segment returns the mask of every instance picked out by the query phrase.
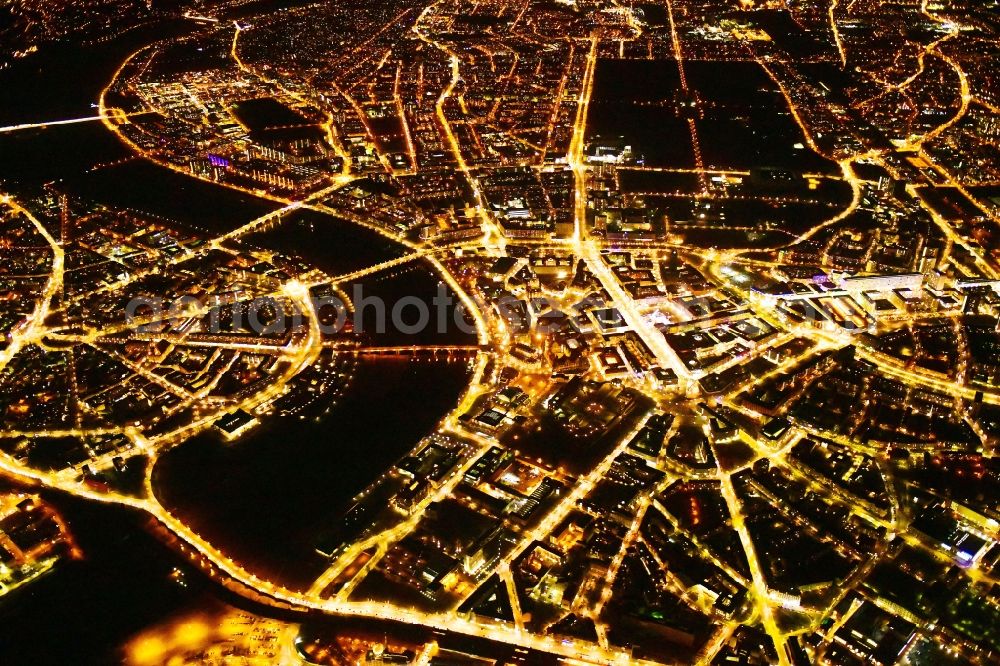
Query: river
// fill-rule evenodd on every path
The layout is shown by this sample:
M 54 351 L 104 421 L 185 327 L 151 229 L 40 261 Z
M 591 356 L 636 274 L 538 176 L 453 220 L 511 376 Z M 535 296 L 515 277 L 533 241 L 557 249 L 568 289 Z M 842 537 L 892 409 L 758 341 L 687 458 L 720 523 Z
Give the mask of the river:
M 396 360 L 361 361 L 347 394 L 322 422 L 288 419 L 266 423 L 236 443 L 224 443 L 208 432 L 178 446 L 158 461 L 154 477 L 158 497 L 210 540 L 260 571 L 303 585 L 325 565 L 312 549 L 316 538 L 345 507 L 345 503 L 423 437 L 453 407 L 469 379 L 466 364 Z M 229 595 L 191 571 L 185 588 L 167 579 L 173 567 L 187 568 L 182 560 L 145 531 L 141 519 L 125 511 L 54 494 L 48 497 L 66 517 L 85 552 L 83 561 L 63 563 L 46 578 L 0 602 L 0 664 L 112 664 L 127 638 L 179 610 Z M 69 191 L 112 207 L 133 208 L 213 233 L 237 227 L 273 209 L 274 203 L 214 186 L 135 158 L 99 122 L 90 122 L 0 135 L 0 178 L 6 191 L 26 195 L 48 181 L 62 181 Z M 0 126 L 94 115 L 92 104 L 117 67 L 132 51 L 153 39 L 182 34 L 196 27 L 190 21 L 170 20 L 146 26 L 96 46 L 47 48 L 0 73 Z M 403 252 L 376 234 L 328 217 L 307 222 L 291 220 L 289 228 L 253 237 L 252 243 L 297 255 L 334 274 L 398 256 Z M 404 275 L 366 277 L 383 296 L 416 295 L 430 300 L 438 281 L 425 264 L 413 264 Z M 415 340 L 390 329 L 372 342 L 473 342 L 471 337 L 452 330 Z

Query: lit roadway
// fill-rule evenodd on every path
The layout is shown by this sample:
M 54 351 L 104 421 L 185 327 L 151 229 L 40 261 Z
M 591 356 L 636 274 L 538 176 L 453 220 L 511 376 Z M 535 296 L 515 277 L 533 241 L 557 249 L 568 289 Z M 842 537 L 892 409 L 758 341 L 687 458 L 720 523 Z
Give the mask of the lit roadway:
M 269 78 L 247 65 L 240 56 L 238 43 L 244 29 L 238 21 L 234 21 L 234 35 L 230 51 L 230 57 L 243 72 L 274 85 L 291 98 L 304 104 L 315 106 L 312 101 L 305 98 L 300 94 L 282 85 L 280 81 Z M 328 144 L 334 149 L 343 161 L 342 176 L 346 179 L 350 179 L 352 163 L 348 152 L 333 130 L 334 119 L 332 113 L 326 112 L 327 118 L 321 126 L 325 133 Z
M 510 339 L 502 324 L 490 320 L 437 255 L 445 249 L 409 240 L 358 213 L 325 204 L 323 198 L 352 179 L 350 158 L 335 134 L 332 115 L 327 111 L 326 140 L 344 159 L 344 169 L 327 187 L 303 199 L 293 200 L 225 184 L 274 202 L 278 208 L 206 243 L 212 249 L 279 223 L 286 213 L 307 209 L 336 216 L 387 237 L 410 250 L 406 255 L 333 278 L 318 279 L 315 284 L 347 282 L 419 259 L 427 262 L 460 300 L 475 323 L 478 345 L 363 348 L 323 340 L 307 281 L 291 280 L 278 292 L 305 315 L 306 327 L 282 345 L 205 341 L 197 344 L 251 351 L 278 351 L 283 366 L 265 390 L 226 408 L 254 410 L 284 393 L 289 381 L 314 362 L 325 347 L 349 353 L 458 352 L 476 354 L 473 376 L 457 407 L 440 423 L 439 433 L 454 435 L 469 443 L 465 458 L 443 483 L 396 524 L 347 546 L 307 591 L 297 592 L 258 577 L 220 551 L 157 502 L 151 481 L 152 463 L 147 470 L 145 498 L 96 491 L 79 480 L 75 470 L 51 473 L 26 468 L 0 455 L 0 469 L 17 478 L 38 482 L 95 501 L 119 504 L 148 513 L 181 541 L 232 590 L 270 604 L 349 617 L 375 618 L 486 638 L 574 659 L 606 664 L 636 663 L 626 653 L 608 645 L 605 628 L 596 621 L 624 555 L 624 548 L 612 562 L 596 609 L 586 609 L 598 624 L 599 644 L 526 632 L 509 565 L 535 540 L 544 540 L 594 488 L 645 423 L 635 426 L 596 467 L 575 482 L 534 528 L 521 535 L 518 545 L 497 567 L 514 607 L 514 623 L 464 619 L 453 612 L 428 612 L 395 604 L 349 600 L 352 589 L 400 538 L 413 531 L 433 502 L 449 497 L 467 470 L 496 440 L 463 430 L 456 419 L 493 386 L 486 370 L 492 358 L 509 365 Z M 545 241 L 538 244 L 576 251 L 634 332 L 640 336 L 662 367 L 672 369 L 684 385 L 693 375 L 623 287 L 601 254 L 603 241 L 588 236 L 588 168 L 585 150 L 588 108 L 593 91 L 599 38 L 588 38 L 589 47 L 567 160 L 575 178 L 573 235 L 569 241 Z M 59 242 L 28 212 L 4 196 L 3 205 L 28 218 L 51 248 L 52 260 L 47 284 L 31 315 L 12 334 L 12 342 L 0 355 L 0 370 L 27 344 L 53 341 L 90 343 L 116 330 L 87 331 L 80 335 L 45 329 L 44 322 L 63 286 L 64 256 Z M 428 5 L 411 27 L 418 38 L 445 56 L 452 76 L 435 101 L 438 129 L 475 196 L 489 251 L 503 251 L 504 235 L 486 211 L 483 196 L 445 112 L 460 81 L 462 59 L 448 45 L 435 39 L 423 25 L 444 2 Z M 777 598 L 770 590 L 744 520 L 742 508 L 728 473 L 716 469 L 705 476 L 717 480 L 751 570 L 750 588 L 760 622 L 777 647 L 779 662 L 787 665 L 786 638 L 776 623 Z M 720 273 L 724 263 L 741 260 L 737 251 L 709 255 L 706 277 L 742 296 L 753 313 L 779 330 L 809 338 L 826 350 L 856 342 L 854 338 L 791 324 L 773 309 L 750 298 L 748 290 Z M 786 460 L 787 451 L 807 432 L 799 427 L 777 451 L 754 441 L 754 461 L 765 456 L 824 496 L 847 504 L 893 532 L 899 528 L 895 503 L 888 520 L 858 506 L 859 501 L 834 484 Z M 960 108 L 950 119 L 921 137 L 912 137 L 910 146 L 948 183 L 967 190 L 925 153 L 923 143 L 934 140 L 962 120 L 972 100 L 968 79 L 959 65 L 936 47 L 958 31 L 953 25 L 949 34 L 928 46 L 919 59 L 932 53 L 946 61 L 959 77 Z M 92 430 L 68 429 L 59 433 L 80 436 L 123 431 L 155 461 L 160 452 L 213 425 L 220 412 L 210 410 L 169 433 L 148 439 L 131 428 Z M 917 372 L 878 352 L 859 345 L 857 354 L 908 385 L 926 387 L 968 400 L 976 393 L 965 386 Z M 101 121 L 138 154 L 154 159 L 121 132 L 128 115 L 105 104 L 108 91 L 143 48 L 127 58 L 101 95 L 97 116 L 0 128 L 0 133 L 71 123 Z M 853 168 L 860 161 L 880 162 L 881 153 L 868 150 L 836 161 L 853 195 L 847 207 L 802 235 L 793 245 L 849 218 L 860 206 L 864 185 Z M 776 84 L 810 148 L 821 154 L 789 91 L 765 59 L 757 60 Z M 315 102 L 266 78 L 240 58 L 238 44 L 244 28 L 236 24 L 230 56 L 241 71 L 278 86 L 292 99 L 315 106 Z M 976 253 L 951 225 L 936 215 L 935 220 L 951 241 L 966 246 L 985 275 L 997 275 L 988 258 Z M 332 598 L 323 592 L 366 551 L 375 554 Z M 668 1 L 671 35 L 683 89 L 687 89 L 680 42 Z M 732 633 L 734 623 L 724 623 L 706 647 L 705 655 L 712 655 Z M 647 497 L 627 530 L 626 545 L 641 539 L 637 528 L 651 503 Z M 832 0 L 828 11 L 841 63 L 848 61 L 834 16 L 839 0 Z M 189 405 L 205 399 L 214 383 L 194 395 L 166 385 Z M 163 386 L 166 380 L 126 359 L 119 359 L 140 375 Z M 741 581 L 741 577 L 703 549 L 705 557 Z M 412 160 L 414 150 L 404 114 L 400 112 Z M 162 335 L 158 339 L 183 345 L 185 338 Z M 184 168 L 158 160 L 162 165 L 191 177 Z M 693 170 L 704 183 L 706 173 L 699 161 Z M 645 250 L 655 253 L 671 244 L 649 244 Z M 903 535 L 908 543 L 928 547 L 911 535 Z M 986 402 L 1000 403 L 998 394 L 986 393 Z M 701 601 L 682 594 L 686 602 L 701 607 Z M 698 151 L 695 127 L 689 122 L 693 144 Z M 774 373 L 789 368 L 797 359 L 774 369 Z M 97 461 L 101 466 L 111 464 L 107 456 Z M 134 277 L 106 288 L 121 287 Z M 195 255 L 190 251 L 174 261 Z
M 428 615 L 412 609 L 396 608 L 384 605 L 319 599 L 314 595 L 291 592 L 248 572 L 201 538 L 156 502 L 149 474 L 146 480 L 147 499 L 135 499 L 112 492 L 98 493 L 81 484 L 74 469 L 52 474 L 28 470 L 2 459 L 0 467 L 13 475 L 33 480 L 99 501 L 122 504 L 148 512 L 231 580 L 258 593 L 268 602 L 278 602 L 302 609 L 317 609 L 328 613 L 381 618 L 503 640 L 506 642 L 567 655 L 573 654 L 575 647 L 551 639 L 534 637 L 518 632 L 512 636 L 510 628 L 466 622 L 449 615 Z M 324 346 L 307 285 L 292 281 L 282 286 L 281 294 L 290 299 L 307 318 L 307 331 L 304 337 L 281 349 L 287 368 L 267 389 L 250 397 L 239 406 L 249 410 L 278 396 L 284 389 L 285 383 L 314 361 Z M 6 351 L 4 361 L 26 343 L 42 336 L 45 328 L 40 324 L 48 312 L 50 299 L 62 289 L 63 250 L 34 217 L 5 197 L 3 202 L 15 212 L 26 215 L 51 245 L 53 251 L 52 276 L 31 320 Z M 158 451 L 184 440 L 210 425 L 218 417 L 216 412 L 188 423 L 181 428 L 142 444 L 142 448 L 151 451 L 154 461 Z M 421 514 L 418 510 L 406 521 L 351 548 L 349 554 L 359 552 L 371 544 L 377 544 L 383 553 L 386 546 L 401 537 L 415 525 Z M 475 304 L 434 257 L 430 261 L 457 293 L 478 325 L 480 341 L 486 343 L 485 323 Z M 486 357 L 482 347 L 462 346 L 441 346 L 429 348 L 433 351 L 477 352 L 479 357 L 470 393 L 478 391 L 477 385 L 482 377 Z M 377 353 L 403 353 L 413 351 L 413 346 L 367 350 Z M 462 478 L 459 472 L 441 490 L 441 495 L 449 492 Z M 152 381 L 164 381 L 130 362 L 130 367 Z M 597 659 L 610 664 L 622 658 L 618 653 L 609 653 Z M 492 443 L 482 439 L 478 453 L 482 452 Z M 67 433 L 75 435 L 89 434 L 72 430 Z M 339 573 L 339 567 L 331 567 L 331 573 Z M 466 465 L 471 465 L 476 457 L 471 457 Z M 190 400 L 198 396 L 185 396 Z
M 855 213 L 860 204 L 863 191 L 863 182 L 854 172 L 852 165 L 856 162 L 875 157 L 878 154 L 874 151 L 868 151 L 837 161 L 842 173 L 842 179 L 850 185 L 852 192 L 851 200 L 847 207 L 839 213 L 822 223 L 814 226 L 788 245 L 794 246 L 807 240 L 823 229 L 840 223 Z M 785 85 L 763 59 L 756 60 L 775 84 L 784 98 L 794 121 L 800 128 L 806 145 L 819 155 L 824 154 L 815 141 L 811 130 L 805 122 Z
M 438 98 L 436 105 L 436 113 L 440 127 L 459 169 L 472 189 L 477 204 L 476 208 L 485 234 L 483 244 L 487 246 L 494 245 L 502 247 L 505 242 L 503 234 L 487 212 L 488 208 L 476 179 L 471 172 L 463 156 L 460 143 L 455 135 L 445 112 L 445 105 L 452 96 L 454 90 L 461 78 L 460 66 L 461 62 L 460 57 L 445 45 L 431 38 L 421 26 L 421 22 L 437 8 L 439 2 L 429 6 L 423 11 L 414 24 L 413 31 L 420 39 L 448 56 L 452 75 L 451 79 Z
M 826 432 L 816 432 L 797 424 L 796 432 L 779 451 L 768 451 L 757 442 L 752 443 L 758 457 L 766 457 L 791 477 L 806 484 L 811 491 L 849 508 L 852 513 L 864 516 L 868 522 L 885 528 L 887 534 L 898 536 L 911 546 L 920 549 L 940 561 L 950 564 L 956 563 L 952 556 L 942 552 L 932 543 L 907 530 L 900 520 L 899 500 L 892 488 L 892 474 L 881 464 L 885 456 L 885 450 L 862 446 L 849 438 Z M 865 499 L 856 496 L 825 477 L 787 458 L 787 454 L 804 433 L 837 443 L 849 450 L 865 451 L 880 465 L 889 493 L 889 516 Z M 848 344 L 856 344 L 858 356 L 873 363 L 886 375 L 899 379 L 909 386 L 928 388 L 959 398 L 971 400 L 976 392 L 956 382 L 949 382 L 900 367 L 899 361 L 859 344 L 857 339 L 847 334 L 837 335 L 810 326 L 794 326 L 797 335 L 815 340 L 820 346 L 806 353 L 813 356 L 817 349 L 836 349 Z M 733 490 L 727 474 L 720 474 L 723 492 L 733 518 L 733 525 L 739 534 L 753 574 L 753 586 L 764 626 L 780 647 L 783 643 L 782 634 L 773 623 L 772 600 L 740 512 L 740 503 Z M 876 553 L 869 554 L 851 574 L 849 581 L 863 580 L 886 550 L 886 541 L 880 541 Z M 748 300 L 757 316 L 778 328 L 787 325 L 758 303 Z M 993 580 L 976 566 L 967 569 L 970 578 L 989 583 Z M 910 620 L 913 614 L 893 604 L 888 610 Z M 800 359 L 794 359 L 769 374 L 777 375 L 798 363 Z M 854 586 L 848 582 L 834 600 L 835 606 Z M 715 280 L 726 282 L 715 264 L 709 274 Z M 731 281 L 728 287 L 748 297 L 745 288 Z M 986 392 L 984 401 L 996 404 L 998 400 L 996 393 Z M 749 411 L 737 403 L 728 400 L 724 403 L 738 411 Z M 911 619 L 919 626 L 930 629 L 921 619 Z M 765 381 L 767 376 L 756 378 L 755 384 Z M 948 632 L 951 638 L 960 642 L 961 638 Z M 871 599 L 878 605 L 882 604 L 879 599 Z M 778 654 L 784 658 L 783 649 Z
M 669 27 L 670 25 L 671 40 L 682 92 L 688 95 L 689 89 L 683 62 L 683 52 L 680 38 L 678 34 L 673 12 L 673 4 L 671 0 L 667 0 L 666 5 Z M 701 188 L 701 195 L 706 195 L 708 191 L 708 185 L 695 120 L 689 116 L 686 122 L 688 126 L 697 172 Z
M 847 63 L 847 55 L 841 37 L 835 16 L 835 13 L 840 0 L 831 0 L 828 12 L 832 35 L 840 58 L 842 67 L 846 67 Z
M 587 654 L 591 660 L 601 663 L 625 663 L 627 655 L 613 651 L 603 651 L 583 641 L 565 642 L 549 637 L 534 636 L 511 627 L 466 621 L 451 614 L 431 614 L 385 604 L 319 598 L 319 593 L 364 550 L 372 546 L 377 546 L 376 559 L 388 546 L 411 530 L 420 519 L 423 506 L 395 527 L 352 545 L 305 594 L 289 591 L 248 572 L 204 540 L 152 499 L 136 500 L 113 495 L 101 496 L 102 501 L 115 501 L 147 511 L 230 579 L 262 595 L 265 601 L 282 602 L 297 608 L 321 610 L 332 614 L 380 618 L 484 637 L 571 657 Z M 459 298 L 476 325 L 480 346 L 471 382 L 458 408 L 444 422 L 444 428 L 455 427 L 456 418 L 484 389 L 482 384 L 488 353 L 481 348 L 489 342 L 488 326 L 478 306 L 434 254 L 438 249 L 417 245 L 354 213 L 316 203 L 326 192 L 340 184 L 335 182 L 333 186 L 303 201 L 286 201 L 266 195 L 283 206 L 211 242 L 215 246 L 278 222 L 285 213 L 304 208 L 332 214 L 365 227 L 415 250 L 412 254 L 341 277 L 345 279 L 355 278 L 423 257 L 436 271 Z M 310 327 L 308 339 L 294 347 L 285 377 L 291 378 L 315 359 L 323 345 L 320 340 L 315 314 L 309 317 Z M 452 56 L 453 79 L 438 101 L 439 119 L 460 167 L 472 185 L 477 198 L 481 200 L 479 189 L 464 163 L 459 146 L 444 115 L 443 107 L 459 78 L 457 56 Z M 152 443 L 158 447 L 178 443 L 210 425 L 216 417 L 213 413 Z M 102 93 L 100 106 L 105 124 L 136 151 L 142 153 L 141 149 L 124 137 L 105 105 L 106 90 Z M 264 393 L 255 395 L 247 408 L 266 402 L 284 391 L 284 381 L 275 381 Z M 305 284 L 289 288 L 289 296 L 297 299 L 303 312 L 312 313 Z M 57 486 L 76 483 L 51 475 L 29 472 L 30 476 Z M 232 56 L 242 70 L 251 71 L 238 57 L 237 43 L 241 30 L 238 26 L 232 45 Z M 439 490 L 442 496 L 461 480 L 461 474 L 457 474 Z M 492 442 L 474 437 L 480 444 L 479 452 L 485 451 Z M 115 81 L 133 58 L 134 54 L 119 68 Z M 153 498 L 151 479 L 147 477 L 147 494 Z M 83 488 L 86 496 L 99 495 Z M 17 469 L 3 462 L 12 473 Z
M 606 263 L 601 255 L 601 246 L 587 235 L 587 168 L 585 151 L 587 112 L 593 87 L 594 72 L 596 65 L 598 40 L 593 37 L 588 56 L 583 88 L 578 108 L 568 161 L 575 175 L 574 220 L 574 235 L 572 244 L 577 254 L 585 260 L 588 268 L 608 293 L 613 303 L 629 325 L 643 340 L 664 368 L 672 368 L 679 378 L 690 378 L 690 373 L 676 353 L 666 342 L 664 337 L 639 311 L 633 299 L 625 291 Z
M 862 340 L 846 332 L 835 333 L 812 326 L 791 324 L 774 310 L 751 298 L 749 291 L 746 287 L 724 277 L 719 270 L 722 263 L 714 262 L 708 266 L 708 277 L 741 295 L 754 314 L 778 330 L 788 330 L 798 336 L 810 339 L 825 349 L 837 349 L 851 344 L 855 345 L 858 356 L 871 362 L 879 368 L 880 372 L 900 380 L 908 385 L 931 389 L 969 401 L 974 399 L 979 391 L 955 381 L 951 381 L 906 367 L 900 360 L 890 356 L 863 344 Z M 984 403 L 1000 404 L 1000 393 L 987 389 L 982 390 Z M 733 261 L 732 257 L 725 256 L 729 261 Z
M 900 361 L 860 344 L 854 336 L 833 334 L 808 326 L 789 327 L 789 323 L 753 299 L 746 288 L 723 276 L 719 270 L 726 261 L 732 261 L 739 253 L 724 253 L 709 266 L 709 274 L 716 281 L 741 294 L 759 317 L 779 330 L 793 330 L 796 334 L 816 341 L 822 349 L 838 348 L 848 344 L 855 344 L 860 357 L 874 363 L 881 372 L 910 386 L 928 388 L 969 402 L 977 392 L 959 382 L 949 381 L 907 368 Z M 743 520 L 740 503 L 734 492 L 728 475 L 721 475 L 722 490 L 751 569 L 753 591 L 764 628 L 776 643 L 780 661 L 787 662 L 788 656 L 784 650 L 785 638 L 774 621 L 773 606 L 759 560 Z M 948 184 L 956 187 L 996 222 L 995 216 L 972 197 L 964 187 L 925 152 L 923 144 L 941 135 L 963 118 L 972 99 L 967 77 L 956 61 L 937 50 L 938 44 L 956 33 L 958 29 L 952 26 L 949 34 L 928 46 L 919 56 L 920 71 L 901 85 L 906 86 L 922 72 L 924 56 L 932 52 L 944 59 L 958 75 L 960 107 L 952 117 L 923 136 L 911 137 L 911 146 Z M 866 516 L 870 521 L 887 529 L 889 534 L 898 534 L 904 527 L 897 522 L 898 500 L 890 486 L 891 516 L 889 520 L 861 507 L 873 508 L 824 479 L 817 481 L 815 473 L 790 465 L 785 456 L 795 438 L 786 448 L 776 453 L 758 452 L 781 466 L 794 477 L 807 483 L 812 490 L 828 497 L 832 496 Z M 863 184 L 853 171 L 853 163 L 864 160 L 884 165 L 877 150 L 838 160 L 844 179 L 852 188 L 851 202 L 842 212 L 806 232 L 793 245 L 813 237 L 818 231 L 844 221 L 859 207 Z M 994 265 L 932 209 L 926 207 L 947 238 L 969 250 L 978 268 L 988 277 L 996 277 L 997 271 Z M 786 88 L 764 60 L 758 61 L 777 85 L 808 145 L 818 153 L 822 154 Z M 931 553 L 935 558 L 954 563 L 950 557 L 905 531 L 901 536 L 909 544 Z M 860 580 L 869 572 L 886 548 L 883 541 L 875 553 L 851 574 L 851 581 Z M 995 392 L 985 391 L 984 402 L 996 404 L 1000 398 Z M 907 618 L 911 615 L 896 606 L 887 610 Z M 985 574 L 973 568 L 969 574 L 981 580 Z M 835 0 L 830 7 L 830 18 L 835 30 L 834 12 Z M 841 57 L 847 60 L 838 36 L 835 32 Z M 845 585 L 838 602 L 854 585 Z M 841 440 L 842 445 L 854 448 L 855 443 Z M 885 454 L 873 450 L 877 461 Z M 912 619 L 920 626 L 925 626 L 917 617 Z M 739 410 L 738 404 L 726 403 Z M 828 438 L 829 433 L 817 433 Z M 918 194 L 911 186 L 911 194 Z
M 274 294 L 283 298 L 302 314 L 305 326 L 292 334 L 284 345 L 269 346 L 262 344 L 250 346 L 250 351 L 270 351 L 276 353 L 278 361 L 270 383 L 264 389 L 237 400 L 224 400 L 210 396 L 225 372 L 219 373 L 203 387 L 193 393 L 172 383 L 143 364 L 135 362 L 111 349 L 102 349 L 132 372 L 179 398 L 181 402 L 165 412 L 165 416 L 189 406 L 197 406 L 196 415 L 183 425 L 167 432 L 148 438 L 135 427 L 124 426 L 116 430 L 128 437 L 138 449 L 150 454 L 154 462 L 158 453 L 210 427 L 223 412 L 242 408 L 250 412 L 281 395 L 291 380 L 316 361 L 323 348 L 321 332 L 308 287 L 293 280 L 286 283 Z M 111 332 L 106 330 L 91 330 L 82 336 L 61 335 L 42 324 L 48 309 L 46 304 L 62 287 L 62 250 L 56 246 L 53 275 L 48 284 L 45 299 L 37 304 L 35 315 L 22 329 L 13 331 L 12 342 L 0 360 L 0 365 L 6 364 L 13 355 L 27 344 L 34 343 L 44 346 L 46 340 L 72 341 L 78 344 L 93 345 Z M 74 428 L 39 432 L 34 435 L 86 437 L 112 431 L 105 428 Z M 47 476 L 74 485 L 79 474 L 78 465 Z M 85 461 L 97 472 L 113 464 L 114 453 Z M 207 312 L 207 306 L 203 305 L 186 313 L 193 316 Z M 223 370 L 228 370 L 237 357 L 233 357 Z M 141 334 L 132 332 L 130 338 L 141 339 Z M 186 340 L 179 338 L 173 344 L 187 344 Z M 170 335 L 162 335 L 159 339 L 169 341 Z M 239 343 L 219 346 L 240 347 Z M 11 436 L 13 432 L 5 431 L 4 436 Z
M 785 635 L 778 629 L 774 616 L 774 606 L 771 601 L 766 582 L 753 542 L 746 527 L 742 511 L 742 505 L 733 488 L 729 475 L 720 475 L 722 495 L 726 501 L 731 516 L 733 528 L 739 536 L 751 572 L 753 596 L 757 604 L 764 629 L 774 642 L 780 665 L 785 666 L 789 663 L 785 645 Z
M 944 180 L 945 184 L 955 188 L 995 224 L 1000 224 L 1000 219 L 990 208 L 986 206 L 949 172 L 941 166 L 925 150 L 925 144 L 931 142 L 959 123 L 967 114 L 970 105 L 974 100 L 968 77 L 959 62 L 940 49 L 941 45 L 960 34 L 961 26 L 948 19 L 943 19 L 929 9 L 927 0 L 922 0 L 919 10 L 927 19 L 938 23 L 947 29 L 947 33 L 923 47 L 917 57 L 917 67 L 914 73 L 899 83 L 888 85 L 885 91 L 866 101 L 862 105 L 879 98 L 892 91 L 903 91 L 924 73 L 926 56 L 933 55 L 945 62 L 956 74 L 959 84 L 957 96 L 959 106 L 954 115 L 941 124 L 924 134 L 910 137 L 903 148 L 913 150 Z M 924 205 L 925 209 L 950 241 L 964 247 L 973 258 L 977 268 L 990 278 L 996 279 L 1000 274 L 996 265 L 982 250 L 971 244 L 930 206 Z M 820 229 L 843 219 L 857 207 L 859 199 L 859 182 L 851 169 L 851 162 L 867 159 L 886 168 L 882 158 L 882 151 L 871 151 L 839 162 L 846 181 L 850 183 L 854 192 L 852 203 L 843 214 L 821 226 L 813 228 L 802 240 L 812 236 Z M 757 59 L 779 87 L 786 100 L 796 122 L 802 130 L 810 147 L 821 154 L 812 139 L 811 133 L 800 117 L 797 109 L 784 87 L 764 61 Z M 839 51 L 844 62 L 846 58 L 833 13 L 838 0 L 834 0 L 830 7 L 830 18 Z M 907 185 L 907 190 L 923 203 L 913 183 Z
M 62 246 L 39 220 L 7 195 L 1 195 L 0 204 L 7 208 L 12 212 L 26 217 L 34 226 L 36 230 L 49 245 L 52 257 L 49 269 L 50 273 L 44 290 L 36 299 L 34 310 L 27 319 L 12 330 L 8 346 L 0 354 L 0 370 L 2 370 L 16 354 L 27 345 L 39 342 L 45 330 L 44 323 L 52 307 L 52 300 L 62 294 L 65 258 Z
M 586 188 L 587 176 L 587 165 L 585 151 L 587 114 L 592 93 L 597 57 L 598 39 L 591 38 L 580 97 L 577 103 L 577 109 L 568 158 L 568 162 L 574 173 L 576 185 L 574 195 L 574 229 L 573 240 L 578 241 L 585 237 L 586 227 L 587 192 Z
M 622 664 L 635 663 L 626 652 L 600 648 L 586 641 L 554 638 L 526 633 L 502 623 L 468 621 L 452 613 L 435 613 L 378 602 L 349 601 L 319 598 L 313 594 L 292 591 L 249 572 L 195 533 L 185 524 L 153 501 L 133 498 L 113 493 L 94 492 L 82 485 L 70 484 L 52 474 L 19 468 L 0 456 L 0 469 L 20 479 L 39 482 L 49 486 L 62 489 L 90 500 L 126 506 L 148 513 L 219 572 L 218 581 L 240 594 L 247 595 L 246 589 L 253 590 L 260 602 L 306 611 L 312 610 L 344 617 L 374 618 L 495 640 L 507 644 L 601 664 Z
M 103 115 L 94 115 L 94 116 L 30 123 L 26 123 L 8 126 L 0 127 L 0 134 L 7 134 L 32 129 L 43 129 L 52 126 L 70 125 L 83 123 L 103 121 L 106 119 Z M 144 111 L 132 114 L 122 114 L 126 117 L 131 117 L 143 115 L 149 113 Z

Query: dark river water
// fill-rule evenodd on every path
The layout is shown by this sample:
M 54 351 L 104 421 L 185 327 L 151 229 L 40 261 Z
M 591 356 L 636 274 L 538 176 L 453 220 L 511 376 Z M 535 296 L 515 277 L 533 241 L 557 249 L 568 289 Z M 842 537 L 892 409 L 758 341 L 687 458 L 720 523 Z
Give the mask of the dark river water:
M 244 560 L 250 568 L 302 585 L 324 568 L 314 549 L 315 542 L 353 497 L 424 436 L 454 406 L 469 379 L 466 364 L 386 360 L 361 361 L 347 394 L 321 422 L 286 419 L 266 423 L 235 443 L 225 443 L 207 433 L 170 450 L 156 465 L 154 479 L 158 498 L 213 543 Z M 167 579 L 173 567 L 187 568 L 183 561 L 146 531 L 142 520 L 128 512 L 55 494 L 46 497 L 65 515 L 85 554 L 83 561 L 62 563 L 52 574 L 0 602 L 0 664 L 117 664 L 120 647 L 130 637 L 183 608 L 233 599 L 192 571 L 184 588 Z M 133 208 L 211 232 L 235 228 L 273 209 L 273 203 L 213 186 L 137 159 L 97 122 L 0 135 L 0 180 L 5 191 L 25 194 L 47 182 L 61 181 L 70 192 L 113 207 Z M 92 104 L 121 61 L 142 44 L 193 29 L 191 22 L 163 21 L 93 47 L 47 49 L 0 73 L 0 126 L 93 115 Z M 398 256 L 404 251 L 377 235 L 326 215 L 316 219 L 290 218 L 284 227 L 248 239 L 252 244 L 294 254 L 335 275 Z M 409 295 L 431 299 L 439 282 L 426 265 L 416 263 L 387 274 L 363 278 L 365 287 L 388 299 Z M 469 344 L 473 339 L 452 329 L 409 337 L 390 329 L 367 340 L 374 344 L 426 342 Z
M 404 360 L 362 361 L 349 390 L 329 416 L 318 423 L 311 420 L 277 419 L 233 443 L 225 443 L 211 433 L 197 437 L 168 452 L 155 466 L 154 486 L 161 502 L 208 540 L 266 576 L 292 586 L 306 587 L 326 568 L 326 560 L 315 552 L 316 543 L 348 506 L 352 498 L 418 442 L 456 402 L 467 381 L 467 368 L 462 364 L 421 363 Z

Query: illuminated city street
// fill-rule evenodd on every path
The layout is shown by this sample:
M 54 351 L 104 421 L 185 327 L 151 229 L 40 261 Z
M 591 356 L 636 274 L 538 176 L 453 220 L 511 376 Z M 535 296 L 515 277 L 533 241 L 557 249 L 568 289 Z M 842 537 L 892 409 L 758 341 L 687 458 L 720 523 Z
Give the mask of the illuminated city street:
M 997 2 L 811 3 L 582 0 L 138 1 L 15 0 L 0 19 L 0 84 L 20 98 L 0 112 L 0 630 L 0 664 L 65 663 L 59 646 L 33 639 L 50 604 L 69 616 L 98 614 L 107 589 L 72 599 L 95 565 L 115 573 L 91 578 L 141 609 L 115 629 L 66 628 L 81 644 L 78 664 L 423 664 L 986 665 L 1000 662 L 1000 87 Z M 129 517 L 107 542 L 90 510 Z M 118 568 L 106 553 L 138 534 L 131 566 Z M 137 571 L 162 567 L 146 596 Z

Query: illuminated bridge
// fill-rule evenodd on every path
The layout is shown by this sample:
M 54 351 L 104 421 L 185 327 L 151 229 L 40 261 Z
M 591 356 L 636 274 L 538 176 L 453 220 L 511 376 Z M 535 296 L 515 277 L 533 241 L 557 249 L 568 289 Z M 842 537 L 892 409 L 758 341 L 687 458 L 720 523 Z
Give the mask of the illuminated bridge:
M 32 123 L 25 123 L 0 127 L 0 134 L 12 133 L 24 130 L 35 129 L 43 129 L 52 126 L 68 125 L 100 121 L 105 119 L 106 116 L 98 115 L 84 117 Z M 131 113 L 126 113 L 118 109 L 113 109 L 111 112 L 119 122 L 126 122 L 127 118 L 140 116 L 151 113 L 151 111 L 142 111 Z
M 422 345 L 400 346 L 346 346 L 341 343 L 326 343 L 324 346 L 342 353 L 352 354 L 358 356 L 374 356 L 424 358 L 440 360 L 457 360 L 475 357 L 480 351 L 484 351 L 488 347 L 476 345 Z

